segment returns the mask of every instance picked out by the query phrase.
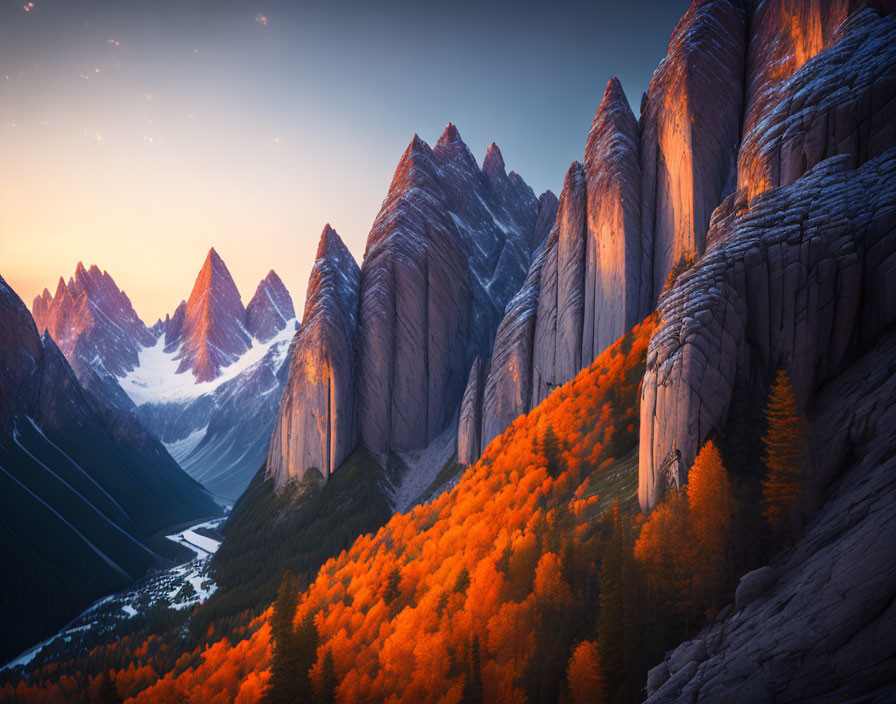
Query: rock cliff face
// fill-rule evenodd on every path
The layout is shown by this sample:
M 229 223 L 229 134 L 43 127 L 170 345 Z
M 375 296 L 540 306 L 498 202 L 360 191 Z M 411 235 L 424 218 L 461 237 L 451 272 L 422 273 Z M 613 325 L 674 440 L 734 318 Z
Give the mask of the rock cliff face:
M 699 447 L 712 431 L 723 435 L 732 418 L 761 408 L 761 396 L 775 367 L 790 369 L 799 401 L 809 409 L 818 390 L 894 319 L 893 301 L 893 149 L 855 169 L 871 154 L 893 146 L 892 119 L 884 121 L 896 100 L 892 46 L 896 40 L 896 20 L 865 10 L 841 26 L 837 40 L 774 91 L 780 100 L 763 123 L 775 134 L 790 133 L 786 143 L 818 146 L 818 158 L 834 149 L 842 155 L 825 160 L 788 186 L 753 194 L 747 186 L 729 198 L 715 214 L 707 252 L 691 272 L 685 273 L 658 305 L 663 322 L 651 342 L 641 399 L 640 500 L 646 511 L 660 498 L 669 472 L 678 472 L 682 481 Z M 744 144 L 749 153 L 772 155 L 766 163 L 777 163 L 781 141 L 752 133 Z M 845 140 L 818 141 L 812 127 L 818 114 L 825 125 L 822 134 L 843 132 Z M 776 171 L 775 180 L 797 177 L 808 162 L 797 157 L 793 168 Z M 816 498 L 830 477 L 816 472 L 813 477 Z M 844 122 L 836 119 L 838 100 L 843 100 Z M 855 86 L 857 91 L 838 90 L 836 86 Z M 849 127 L 857 117 L 861 128 L 856 131 Z M 861 111 L 852 103 L 857 94 Z M 799 125 L 808 125 L 801 138 Z
M 166 347 L 179 346 L 178 357 L 180 361 L 177 372 L 191 371 L 199 382 L 209 381 L 217 377 L 221 369 L 237 360 L 251 345 L 251 339 L 246 327 L 246 312 L 235 284 L 225 264 L 213 247 L 209 252 L 184 309 L 183 322 L 177 326 L 177 334 L 166 337 Z
M 506 429 L 516 416 L 529 410 L 593 361 L 594 357 L 650 311 L 650 272 L 643 269 L 644 246 L 640 228 L 641 175 L 638 157 L 638 127 L 618 80 L 610 80 L 593 121 L 586 147 L 584 164 L 574 163 L 567 172 L 553 231 L 533 264 L 521 292 L 509 304 L 493 345 L 489 375 L 481 392 L 467 389 L 458 432 L 459 460 L 473 462 L 489 442 Z M 469 421 L 480 416 L 481 428 Z M 481 397 L 481 410 L 471 405 Z
M 743 577 L 734 612 L 666 655 L 665 661 L 652 670 L 647 689 L 649 703 L 741 701 L 803 702 L 808 701 L 893 701 L 895 694 L 892 633 L 896 627 L 896 569 L 891 558 L 896 551 L 896 518 L 892 509 L 896 498 L 896 379 L 892 362 L 896 357 L 896 335 L 892 328 L 861 357 L 851 364 L 819 394 L 809 421 L 814 430 L 815 457 L 842 478 L 805 530 L 802 539 L 771 566 Z
M 291 344 L 288 361 L 289 375 L 278 414 L 267 460 L 267 474 L 280 486 L 292 479 L 328 478 L 357 444 L 357 410 L 354 389 L 354 341 L 359 301 L 360 269 L 336 232 L 328 224 L 322 233 L 315 263 L 309 282 L 302 327 Z
M 851 154 L 853 167 L 880 154 L 896 142 L 896 105 L 893 100 L 894 56 L 892 21 L 869 10 L 854 14 L 841 26 L 840 21 L 846 19 L 846 3 L 831 3 L 823 8 L 819 2 L 794 3 L 790 11 L 771 1 L 757 9 L 750 46 L 751 96 L 747 109 L 743 144 L 738 160 L 738 187 L 752 197 L 771 187 L 790 184 L 823 159 L 839 154 Z M 825 47 L 830 47 L 813 61 L 808 61 Z
M 456 416 L 474 358 L 488 353 L 506 304 L 523 281 L 542 232 L 538 228 L 551 219 L 551 198 L 539 200 L 517 174 L 505 172 L 503 160 L 496 146 L 490 148 L 481 170 L 453 124 L 448 126 L 433 149 L 415 136 L 399 163 L 386 200 L 370 232 L 361 273 L 358 339 L 358 387 L 360 440 L 373 453 L 409 450 L 428 446 Z
M 735 163 L 741 131 L 746 46 L 745 9 L 739 0 L 695 0 L 674 31 L 667 54 L 655 73 L 642 106 L 640 163 L 643 177 L 641 229 L 645 243 L 643 268 L 652 271 L 652 303 L 656 300 L 668 273 L 681 258 L 702 254 L 705 244 L 705 236 L 713 210 L 733 188 Z
M 250 335 L 263 342 L 267 342 L 286 326 L 288 322 L 296 318 L 292 299 L 287 289 L 275 271 L 271 270 L 268 274 L 259 284 L 255 293 L 246 308 L 246 328 Z

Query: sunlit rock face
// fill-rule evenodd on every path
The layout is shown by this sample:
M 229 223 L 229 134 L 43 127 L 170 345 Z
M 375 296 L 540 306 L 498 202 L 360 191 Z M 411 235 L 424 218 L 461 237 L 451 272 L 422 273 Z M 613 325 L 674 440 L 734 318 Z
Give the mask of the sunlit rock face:
M 271 339 L 291 321 L 296 317 L 292 299 L 284 284 L 275 271 L 271 270 L 268 274 L 259 284 L 252 298 L 246 308 L 246 328 L 251 336 L 263 342 L 267 342 Z
M 267 461 L 267 473 L 281 487 L 286 481 L 328 477 L 342 462 L 357 443 L 356 401 L 354 391 L 354 354 L 353 347 L 359 301 L 360 269 L 337 233 L 328 224 L 323 231 L 309 282 L 302 327 L 293 340 L 288 358 L 289 374 L 276 422 Z
M 110 275 L 93 265 L 88 269 L 79 261 L 75 274 L 67 283 L 60 277 L 55 295 L 51 296 L 47 289 L 33 301 L 32 312 L 38 330 L 49 332 L 61 350 L 69 359 L 80 358 L 91 361 L 95 356 L 106 371 L 116 375 L 132 369 L 136 365 L 140 346 L 152 343 L 153 337 L 134 310 L 127 295 L 119 289 Z
M 245 327 L 246 313 L 236 286 L 225 264 L 213 247 L 209 252 L 184 309 L 183 322 L 178 334 L 170 339 L 170 344 L 180 344 L 178 372 L 191 371 L 198 381 L 208 381 L 217 377 L 221 369 L 239 358 L 251 346 L 251 339 Z
M 681 258 L 702 254 L 712 211 L 733 188 L 735 163 L 741 131 L 746 45 L 746 15 L 743 3 L 735 0 L 696 0 L 674 30 L 667 54 L 654 75 L 642 106 L 640 163 L 643 176 L 641 231 L 644 241 L 653 243 L 644 249 L 644 271 L 652 270 L 652 302 L 656 300 L 669 271 Z
M 591 126 L 585 152 L 585 168 L 587 175 L 587 226 L 581 355 L 571 369 L 573 375 L 643 318 L 651 308 L 651 272 L 642 266 L 644 251 L 650 244 L 641 234 L 641 172 L 638 153 L 639 128 L 619 81 L 614 77 L 608 84 Z
M 543 235 L 538 226 L 552 219 L 550 198 L 540 201 L 516 173 L 506 174 L 499 150 L 492 145 L 481 170 L 453 124 L 448 126 L 433 149 L 415 136 L 398 165 L 386 199 L 370 233 L 361 273 L 358 339 L 358 377 L 360 441 L 373 453 L 426 447 L 456 416 L 472 363 L 477 356 L 487 355 L 507 302 L 523 282 L 535 248 Z
M 48 332 L 66 357 L 82 385 L 109 404 L 124 411 L 133 411 L 133 405 L 117 384 L 116 377 L 131 371 L 138 363 L 140 349 L 154 342 L 154 337 L 135 312 L 127 295 L 119 289 L 110 275 L 95 266 L 86 268 L 79 261 L 74 275 L 67 283 L 60 277 L 55 295 L 51 296 L 47 289 L 33 301 L 32 312 L 38 330 Z
M 531 268 L 523 288 L 508 306 L 493 346 L 490 369 L 482 394 L 480 452 L 520 414 L 525 413 L 546 398 L 554 388 L 569 381 L 598 354 L 650 311 L 650 271 L 642 269 L 644 245 L 640 229 L 641 176 L 638 155 L 638 127 L 618 79 L 611 79 L 593 120 L 586 147 L 584 164 L 574 162 L 567 172 L 552 233 Z M 460 426 L 458 446 L 473 447 L 469 425 Z M 466 463 L 478 458 L 478 453 L 459 456 Z M 465 406 L 463 419 L 468 420 L 476 414 Z M 465 399 L 478 397 L 469 386 Z
M 838 29 L 837 40 L 776 88 L 777 104 L 769 108 L 763 124 L 772 134 L 767 140 L 755 130 L 745 141 L 744 154 L 782 154 L 780 135 L 787 134 L 787 143 L 823 149 L 825 142 L 814 137 L 843 128 L 847 138 L 838 145 L 841 155 L 818 162 L 800 177 L 798 168 L 788 172 L 793 183 L 755 195 L 746 187 L 727 199 L 714 216 L 706 254 L 659 302 L 661 324 L 651 342 L 647 370 L 642 384 L 639 495 L 643 510 L 648 510 L 662 497 L 665 469 L 677 454 L 684 477 L 699 447 L 709 435 L 737 427 L 738 418 L 760 412 L 771 377 L 779 366 L 790 370 L 797 395 L 804 408 L 810 409 L 816 392 L 842 369 L 844 363 L 896 318 L 892 292 L 896 283 L 894 256 L 893 120 L 882 119 L 896 102 L 894 51 L 896 44 L 896 19 L 865 10 L 851 17 Z M 816 496 L 828 479 L 824 472 L 815 471 L 810 482 Z M 755 430 L 741 428 L 738 435 L 755 436 Z M 816 117 L 829 127 L 814 131 Z M 884 155 L 865 162 L 874 151 Z M 852 140 L 856 117 L 860 126 Z
M 729 423 L 745 405 L 754 413 L 761 408 L 776 368 L 789 370 L 799 403 L 810 412 L 815 394 L 896 319 L 896 244 L 894 214 L 896 207 L 896 148 L 856 169 L 849 171 L 850 157 L 844 155 L 824 161 L 792 185 L 764 192 L 747 209 L 745 193 L 734 196 L 719 211 L 710 232 L 710 247 L 696 268 L 684 274 L 658 305 L 662 324 L 651 340 L 641 395 L 639 499 L 643 510 L 650 510 L 661 497 L 664 489 L 663 469 L 671 453 L 680 453 L 683 480 L 699 448 L 712 432 L 725 439 Z M 828 478 L 816 473 L 809 480 L 818 493 Z
M 769 188 L 791 183 L 821 160 L 839 154 L 851 154 L 854 166 L 882 153 L 896 141 L 896 104 L 892 101 L 896 55 L 890 18 L 881 19 L 873 9 L 855 13 L 843 25 L 850 2 L 792 2 L 780 1 L 763 3 L 755 13 L 748 57 L 749 91 L 742 148 L 738 160 L 738 184 L 751 198 Z M 825 47 L 831 47 L 819 60 L 806 63 Z

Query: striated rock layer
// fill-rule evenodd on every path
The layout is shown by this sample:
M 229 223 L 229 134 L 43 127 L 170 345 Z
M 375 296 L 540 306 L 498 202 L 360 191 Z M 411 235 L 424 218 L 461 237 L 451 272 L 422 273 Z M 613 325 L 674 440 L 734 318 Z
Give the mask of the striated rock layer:
M 415 135 L 399 163 L 387 197 L 369 235 L 361 273 L 358 336 L 358 391 L 360 440 L 371 452 L 402 451 L 425 447 L 445 429 L 457 413 L 473 361 L 478 356 L 487 355 L 506 304 L 524 280 L 533 254 L 545 233 L 539 229 L 552 220 L 554 201 L 550 196 L 540 201 L 516 173 L 507 174 L 498 148 L 492 144 L 480 169 L 454 126 L 449 124 L 433 149 Z
M 838 375 L 852 356 L 868 347 L 872 340 L 896 320 L 896 232 L 896 148 L 856 170 L 848 170 L 851 158 L 845 155 L 824 161 L 791 186 L 770 190 L 757 197 L 749 209 L 743 210 L 746 195 L 734 196 L 718 213 L 710 233 L 711 246 L 697 267 L 684 275 L 658 306 L 662 324 L 651 340 L 641 398 L 639 499 L 643 510 L 649 510 L 662 496 L 670 457 L 679 460 L 682 483 L 699 447 L 712 432 L 724 438 L 729 419 L 737 416 L 737 405 L 752 402 L 757 407 L 777 367 L 789 369 L 800 406 L 807 409 L 824 384 Z M 831 477 L 819 468 L 810 474 L 816 496 Z
M 183 320 L 178 320 L 176 333 L 166 336 L 166 347 L 179 345 L 179 360 L 178 373 L 190 370 L 199 382 L 215 379 L 222 368 L 237 360 L 251 346 L 251 339 L 246 328 L 246 312 L 235 284 L 225 264 L 213 247 L 209 252 L 181 315 Z M 179 314 L 175 312 L 175 319 L 179 319 Z
M 643 176 L 641 230 L 645 244 L 643 266 L 645 271 L 652 271 L 652 303 L 656 301 L 668 272 L 683 258 L 698 256 L 704 251 L 706 233 L 713 210 L 733 188 L 735 163 L 741 128 L 746 40 L 745 9 L 739 0 L 695 0 L 674 31 L 667 54 L 654 74 L 642 106 L 640 163 Z
M 360 269 L 336 232 L 328 224 L 322 233 L 315 263 L 309 282 L 302 327 L 291 344 L 288 362 L 289 374 L 271 441 L 267 462 L 267 473 L 279 486 L 292 479 L 304 480 L 315 476 L 326 478 L 338 467 L 357 444 L 356 400 L 354 394 L 354 338 L 359 300 Z
M 891 556 L 896 553 L 896 438 L 892 432 L 896 424 L 896 333 L 892 329 L 822 391 L 809 421 L 818 431 L 816 453 L 842 477 L 808 526 L 801 540 L 772 565 L 742 578 L 735 612 L 667 654 L 665 661 L 651 671 L 647 691 L 649 704 L 721 702 L 892 701 L 896 698 L 896 671 L 892 634 L 896 628 L 896 569 Z M 765 572 L 770 575 L 758 586 L 754 584 Z M 753 588 L 752 598 L 744 599 L 748 586 Z
M 650 311 L 650 272 L 642 267 L 645 246 L 641 234 L 641 175 L 638 156 L 638 126 L 617 78 L 610 80 L 593 121 L 586 146 L 584 166 L 576 161 L 567 172 L 552 233 L 531 268 L 522 290 L 507 307 L 492 350 L 490 370 L 482 394 L 467 390 L 462 418 L 481 417 L 481 428 L 461 422 L 458 436 L 459 460 L 473 463 L 487 444 L 517 417 L 542 401 L 556 387 L 570 380 L 598 354 Z M 481 395 L 481 410 L 468 405 Z
M 646 511 L 659 500 L 669 471 L 678 472 L 682 481 L 700 445 L 713 432 L 722 434 L 731 420 L 758 411 L 770 377 L 781 366 L 791 370 L 799 401 L 807 408 L 820 386 L 836 375 L 848 359 L 893 319 L 893 202 L 892 150 L 852 172 L 872 150 L 855 146 L 893 142 L 892 125 L 876 119 L 858 120 L 865 125 L 862 140 L 840 142 L 841 155 L 823 162 L 789 186 L 753 195 L 747 187 L 730 197 L 715 215 L 707 252 L 694 270 L 685 274 L 658 306 L 663 323 L 652 339 L 641 404 L 640 501 Z M 836 100 L 843 100 L 847 117 L 855 118 L 851 91 L 837 90 L 837 86 L 874 86 L 875 101 L 861 104 L 885 106 L 896 103 L 896 82 L 883 76 L 893 76 L 893 46 L 896 41 L 896 19 L 865 10 L 840 27 L 840 40 L 809 62 L 778 91 L 781 102 L 765 122 L 771 128 L 786 123 L 798 95 L 803 115 L 836 114 Z M 813 480 L 816 498 L 829 476 L 815 472 Z M 791 122 L 791 139 L 797 141 L 799 118 Z M 755 436 L 755 430 L 740 428 L 740 436 Z

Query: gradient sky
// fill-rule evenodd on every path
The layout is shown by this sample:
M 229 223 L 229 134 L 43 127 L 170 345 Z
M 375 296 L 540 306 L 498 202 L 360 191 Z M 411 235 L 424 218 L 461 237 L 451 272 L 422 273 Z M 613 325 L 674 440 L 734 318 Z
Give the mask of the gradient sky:
M 78 260 L 107 269 L 148 323 L 172 311 L 188 292 L 210 246 L 214 246 L 228 265 L 247 304 L 259 280 L 273 267 L 282 277 L 300 310 L 320 231 L 330 221 L 360 262 L 368 233 L 399 158 L 415 132 L 432 145 L 451 120 L 480 162 L 490 141 L 500 144 L 508 169 L 517 171 L 539 193 L 549 187 L 557 193 L 569 163 L 582 157 L 587 130 L 608 79 L 618 75 L 635 111 L 687 2 L 680 0 L 608 2 L 377 2 L 167 2 L 0 1 L 0 273 L 29 305 L 34 295 L 72 273 Z

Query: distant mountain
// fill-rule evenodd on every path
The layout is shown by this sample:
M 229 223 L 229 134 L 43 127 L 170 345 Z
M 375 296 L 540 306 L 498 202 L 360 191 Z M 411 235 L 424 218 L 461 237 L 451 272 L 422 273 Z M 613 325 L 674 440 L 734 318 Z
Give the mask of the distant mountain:
M 179 464 L 217 496 L 235 500 L 264 461 L 286 374 L 283 363 L 297 324 L 291 297 L 276 273 L 272 270 L 260 283 L 248 307 L 244 308 L 232 277 L 216 250 L 210 249 L 189 296 L 172 314 L 148 329 L 133 310 L 128 299 L 106 272 L 81 266 L 67 285 L 61 280 L 55 296 L 46 291 L 34 301 L 33 314 L 39 326 L 45 327 L 61 346 L 82 384 L 120 409 L 131 413 L 162 441 Z
M 49 334 L 40 335 L 25 305 L 0 277 L 0 514 L 0 544 L 7 569 L 0 589 L 4 628 L 0 644 L 0 658 L 52 631 L 99 595 L 116 589 L 164 562 L 164 545 L 151 537 L 166 527 L 221 513 L 206 491 L 181 470 L 162 445 L 131 416 L 105 404 L 80 384 L 67 360 Z M 119 312 L 129 312 L 110 279 L 79 267 L 75 281 L 61 287 L 57 313 L 81 324 L 99 345 L 111 329 L 97 322 L 117 302 Z M 83 295 L 88 289 L 98 294 L 95 306 Z M 125 353 L 111 358 L 126 363 Z M 78 341 L 70 338 L 72 351 L 78 348 Z

